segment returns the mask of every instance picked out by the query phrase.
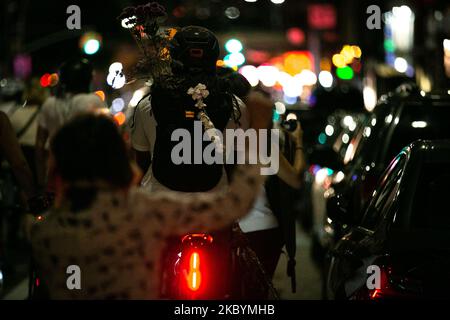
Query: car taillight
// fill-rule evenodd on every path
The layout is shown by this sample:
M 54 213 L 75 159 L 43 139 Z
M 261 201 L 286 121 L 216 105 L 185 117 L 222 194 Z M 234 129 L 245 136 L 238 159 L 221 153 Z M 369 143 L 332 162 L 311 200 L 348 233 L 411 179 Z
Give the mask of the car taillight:
M 356 292 L 351 298 L 357 300 L 378 300 L 384 298 L 389 298 L 393 293 L 389 285 L 389 275 L 392 271 L 392 268 L 380 268 L 381 273 L 380 276 L 380 287 L 373 289 L 369 289 L 365 286 Z
M 372 289 L 368 289 L 365 287 L 356 293 L 353 298 L 359 300 L 376 300 L 399 299 L 417 299 L 419 296 L 418 286 L 417 282 L 402 275 L 397 275 L 393 273 L 393 269 L 390 267 L 382 267 L 380 271 L 381 271 L 381 275 L 380 288 Z
M 380 288 L 382 289 L 369 290 L 369 299 L 372 300 L 400 299 L 405 298 L 401 293 L 394 290 L 390 288 Z
M 189 261 L 189 270 L 186 277 L 187 283 L 188 288 L 192 291 L 195 291 L 199 290 L 201 284 L 202 278 L 201 272 L 200 269 L 200 255 L 198 252 L 194 251 L 193 253 L 192 251 Z

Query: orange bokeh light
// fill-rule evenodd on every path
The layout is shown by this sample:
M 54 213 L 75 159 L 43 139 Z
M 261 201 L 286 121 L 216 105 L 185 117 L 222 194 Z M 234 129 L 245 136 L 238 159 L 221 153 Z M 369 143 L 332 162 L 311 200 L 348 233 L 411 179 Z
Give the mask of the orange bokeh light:
M 270 60 L 270 64 L 277 67 L 278 69 L 287 73 L 294 76 L 304 70 L 309 70 L 314 71 L 314 58 L 312 54 L 308 51 L 289 51 L 280 56 L 274 58 Z
M 105 101 L 106 95 L 105 97 L 105 93 L 101 90 L 97 90 L 99 91 L 95 91 L 95 94 L 103 101 Z
M 126 119 L 126 117 L 124 113 L 123 112 L 119 112 L 115 114 L 114 117 L 115 122 L 120 126 L 121 126 L 125 123 Z

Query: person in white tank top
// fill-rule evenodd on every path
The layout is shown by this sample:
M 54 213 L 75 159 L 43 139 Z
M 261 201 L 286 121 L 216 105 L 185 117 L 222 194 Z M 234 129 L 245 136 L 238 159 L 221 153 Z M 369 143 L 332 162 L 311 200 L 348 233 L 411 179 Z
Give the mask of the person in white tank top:
M 66 62 L 62 66 L 59 73 L 59 86 L 57 95 L 47 98 L 43 104 L 37 120 L 38 124 L 36 139 L 36 167 L 38 184 L 41 189 L 45 189 L 47 184 L 47 174 L 46 161 L 49 142 L 58 130 L 69 120 L 76 115 L 85 112 L 91 112 L 107 110 L 106 104 L 95 94 L 89 93 L 89 89 L 92 78 L 93 69 L 90 63 L 85 59 Z

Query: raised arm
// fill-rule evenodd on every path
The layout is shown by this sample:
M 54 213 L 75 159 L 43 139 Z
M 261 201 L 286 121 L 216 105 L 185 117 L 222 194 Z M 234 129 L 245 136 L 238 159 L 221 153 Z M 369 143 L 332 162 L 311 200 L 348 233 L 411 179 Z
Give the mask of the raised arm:
M 293 188 L 297 189 L 300 188 L 303 182 L 302 175 L 304 169 L 306 164 L 305 162 L 303 150 L 303 131 L 299 122 L 297 120 L 297 127 L 295 131 L 288 133 L 294 143 L 295 146 L 294 163 L 292 164 L 286 159 L 282 153 L 280 153 L 280 166 L 278 176 L 280 179 Z
M 176 235 L 196 231 L 209 231 L 223 227 L 248 213 L 252 207 L 253 203 L 261 188 L 265 177 L 260 174 L 260 165 L 238 165 L 235 170 L 228 191 L 224 193 L 201 193 L 193 195 L 182 193 L 171 192 L 149 195 L 139 191 L 135 195 L 141 199 L 136 199 L 135 205 L 142 206 L 138 209 L 147 212 L 148 221 L 153 224 L 153 228 L 158 228 L 162 233 Z M 253 96 L 249 97 L 247 106 L 249 117 L 250 127 L 256 130 L 267 129 L 270 123 L 272 112 L 272 104 L 257 93 Z M 257 150 L 251 150 L 247 147 L 248 155 L 257 152 Z
M 147 212 L 146 217 L 146 221 L 151 224 L 165 235 L 178 235 L 195 231 L 197 232 L 217 230 L 232 223 L 232 222 L 248 213 L 252 207 L 253 203 L 261 188 L 264 177 L 260 175 L 259 166 L 255 165 L 238 165 L 233 175 L 233 180 L 227 192 L 205 193 L 201 193 L 193 195 L 179 192 L 162 192 L 149 195 L 142 191 L 137 191 L 135 195 L 135 203 L 139 206 L 138 210 Z

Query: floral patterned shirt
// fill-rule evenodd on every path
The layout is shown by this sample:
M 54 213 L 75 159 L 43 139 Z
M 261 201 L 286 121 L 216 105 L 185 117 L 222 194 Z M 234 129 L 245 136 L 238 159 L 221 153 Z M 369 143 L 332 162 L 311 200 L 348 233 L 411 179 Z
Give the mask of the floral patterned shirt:
M 211 193 L 187 194 L 176 192 L 163 192 L 151 194 L 137 188 L 133 188 L 127 192 L 99 192 L 92 206 L 88 209 L 74 213 L 69 210 L 55 209 L 50 212 L 39 222 L 34 225 L 31 234 L 31 239 L 34 257 L 43 282 L 48 287 L 51 299 L 157 299 L 159 295 L 160 259 L 166 238 L 191 232 L 205 232 L 223 228 L 250 211 L 255 198 L 259 193 L 263 178 L 259 173 L 259 165 L 243 165 L 237 167 L 230 188 L 224 193 Z M 71 265 L 79 266 L 81 273 L 81 289 L 69 290 L 66 283 L 69 276 L 66 269 Z

